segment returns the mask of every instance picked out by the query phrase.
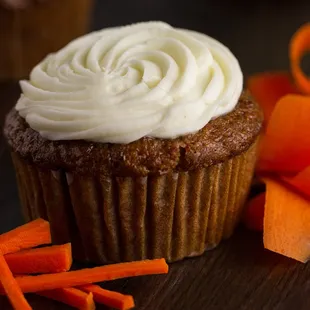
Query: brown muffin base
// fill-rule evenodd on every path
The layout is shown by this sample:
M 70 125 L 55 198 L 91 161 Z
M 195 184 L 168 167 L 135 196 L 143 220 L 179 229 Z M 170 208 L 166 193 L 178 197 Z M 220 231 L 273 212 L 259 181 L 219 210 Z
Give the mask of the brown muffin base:
M 166 174 L 173 171 L 177 172 L 194 170 L 214 165 L 225 161 L 246 151 L 259 135 L 262 124 L 262 113 L 260 108 L 251 98 L 248 93 L 244 92 L 239 99 L 237 106 L 229 113 L 210 121 L 198 132 L 173 139 L 160 139 L 149 137 L 145 137 L 128 144 L 97 143 L 81 140 L 59 141 L 52 141 L 44 139 L 41 135 L 30 127 L 14 108 L 8 114 L 5 122 L 4 133 L 11 148 L 23 158 L 43 169 L 57 170 L 62 169 L 73 174 L 89 176 L 105 175 L 123 177 L 137 177 Z
M 250 186 L 256 160 L 257 140 L 248 150 L 237 156 L 215 165 L 186 172 L 172 172 L 162 175 L 152 175 L 140 177 L 91 176 L 67 174 L 64 170 L 55 171 L 44 169 L 28 163 L 13 151 L 12 156 L 16 170 L 21 202 L 28 220 L 42 217 L 50 221 L 53 240 L 56 243 L 72 242 L 74 257 L 79 260 L 86 260 L 98 263 L 128 261 L 164 257 L 171 262 L 202 254 L 207 249 L 214 248 L 223 239 L 230 237 L 240 217 Z

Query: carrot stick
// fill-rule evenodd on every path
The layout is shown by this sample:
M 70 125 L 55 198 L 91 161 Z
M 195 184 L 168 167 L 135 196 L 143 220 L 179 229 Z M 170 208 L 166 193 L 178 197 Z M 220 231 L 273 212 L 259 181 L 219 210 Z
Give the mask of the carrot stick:
M 55 273 L 68 271 L 71 268 L 72 262 L 71 244 L 69 243 L 64 245 L 58 245 L 46 247 L 27 250 L 22 251 L 15 253 L 5 255 L 5 259 L 11 270 L 15 274 L 27 274 L 50 273 Z
M 270 179 L 266 179 L 266 199 L 264 225 L 264 244 L 265 248 L 302 262 L 308 261 L 310 257 L 310 248 L 309 244 L 310 236 L 310 202 L 297 193 L 288 189 L 285 185 Z
M 287 95 L 279 100 L 274 110 L 264 136 L 262 139 L 258 165 L 258 170 L 266 172 L 274 171 L 281 172 L 297 172 L 307 167 L 310 163 L 310 97 L 298 95 Z
M 154 260 L 149 260 L 125 263 L 116 264 L 92 268 L 53 274 L 47 274 L 35 276 L 27 276 L 17 277 L 16 280 L 23 292 L 36 292 L 44 290 L 50 290 L 60 288 L 79 286 L 92 283 L 112 280 L 121 278 L 138 276 L 156 274 L 163 274 L 168 273 L 168 266 L 166 263 L 165 259 L 156 259 Z M 4 292 L 1 288 L 0 292 Z
M 6 294 L 8 297 L 14 309 L 19 310 L 28 310 L 32 309 L 26 300 L 21 290 L 13 276 L 3 256 L 4 255 L 0 255 L 0 281 Z
M 21 226 L 1 235 L 0 236 L 0 253 L 5 254 L 17 252 L 21 250 L 34 247 L 39 245 L 51 243 L 51 239 L 49 223 L 42 219 L 38 219 Z
M 251 199 L 248 203 L 246 207 L 243 219 L 243 221 L 246 227 L 251 230 L 258 231 L 263 231 L 264 214 L 265 196 L 265 192 L 264 192 L 260 194 Z
M 282 97 L 289 94 L 293 94 L 297 93 L 297 89 L 292 80 L 291 76 L 286 72 L 267 72 L 254 75 L 249 78 L 247 83 L 247 87 L 253 97 L 258 103 L 262 107 L 264 114 L 264 121 L 266 125 L 269 122 L 272 112 L 278 100 Z
M 84 286 L 77 287 L 85 292 L 92 293 L 96 302 L 106 305 L 106 306 L 121 310 L 127 310 L 135 307 L 134 302 L 132 295 L 124 295 L 120 293 L 111 291 L 104 289 L 97 285 L 84 285 Z
M 290 45 L 290 51 L 291 71 L 297 85 L 302 92 L 310 96 L 310 79 L 305 75 L 300 66 L 303 55 L 308 51 L 310 51 L 310 23 L 307 23 L 300 28 L 294 35 L 291 40 Z
M 86 293 L 78 289 L 74 288 L 59 288 L 61 289 L 56 289 L 47 291 L 43 291 L 38 293 L 37 294 L 44 297 L 61 302 L 75 308 L 83 310 L 92 310 L 96 309 L 92 293 Z

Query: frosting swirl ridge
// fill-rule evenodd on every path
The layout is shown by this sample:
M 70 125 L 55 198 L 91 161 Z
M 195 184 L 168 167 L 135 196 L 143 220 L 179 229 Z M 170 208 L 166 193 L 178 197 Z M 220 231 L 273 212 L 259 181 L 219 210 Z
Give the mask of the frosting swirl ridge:
M 29 81 L 21 81 L 22 94 L 15 107 L 33 129 L 49 140 L 75 140 L 79 139 L 105 143 L 129 143 L 146 136 L 160 138 L 173 138 L 195 132 L 205 126 L 211 119 L 230 112 L 237 103 L 243 87 L 243 77 L 238 62 L 232 53 L 222 44 L 206 35 L 187 30 L 174 28 L 162 22 L 147 22 L 123 27 L 110 28 L 91 33 L 75 40 L 59 51 L 48 56 L 32 70 Z

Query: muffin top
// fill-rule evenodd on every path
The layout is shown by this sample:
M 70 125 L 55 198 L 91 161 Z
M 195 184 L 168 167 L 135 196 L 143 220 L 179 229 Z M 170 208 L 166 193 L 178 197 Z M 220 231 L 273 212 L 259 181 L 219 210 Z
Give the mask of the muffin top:
M 93 142 L 127 144 L 145 137 L 165 139 L 173 139 L 197 132 L 212 120 L 235 109 L 242 90 L 243 78 L 238 62 L 231 52 L 222 44 L 206 35 L 187 30 L 173 28 L 169 25 L 161 22 L 146 22 L 123 27 L 111 28 L 91 33 L 74 41 L 56 53 L 48 56 L 32 70 L 29 81 L 21 81 L 22 94 L 16 106 L 18 113 L 34 131 L 38 132 L 42 138 L 55 141 L 70 140 L 84 140 Z
M 36 131 L 32 129 L 18 113 L 15 109 L 11 110 L 6 119 L 5 128 L 5 134 L 13 151 L 26 160 L 43 168 L 55 170 L 63 169 L 68 172 L 89 175 L 143 176 L 151 174 L 163 174 L 172 171 L 186 171 L 209 166 L 222 162 L 247 150 L 257 138 L 260 132 L 262 124 L 262 114 L 259 107 L 246 93 L 242 94 L 236 107 L 230 113 L 212 120 L 198 132 L 174 139 L 162 139 L 145 137 L 128 144 L 118 144 L 91 142 L 81 140 L 59 141 L 51 141 L 44 138 Z

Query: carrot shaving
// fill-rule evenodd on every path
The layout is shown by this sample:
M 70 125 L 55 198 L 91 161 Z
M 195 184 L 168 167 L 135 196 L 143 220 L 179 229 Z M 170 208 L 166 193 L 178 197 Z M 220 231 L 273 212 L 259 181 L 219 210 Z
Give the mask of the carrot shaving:
M 153 260 L 147 260 L 135 262 L 123 263 L 104 266 L 61 273 L 40 275 L 36 276 L 29 276 L 17 277 L 16 280 L 23 292 L 36 292 L 44 290 L 50 290 L 59 288 L 72 287 L 98 282 L 108 281 L 121 278 L 155 274 L 163 274 L 168 273 L 168 266 L 166 263 L 165 259 L 157 259 Z
M 89 293 L 92 293 L 96 302 L 106 305 L 106 306 L 121 310 L 127 310 L 132 308 L 135 306 L 134 303 L 133 297 L 129 295 L 124 295 L 120 293 L 111 291 L 104 289 L 97 285 L 85 285 L 78 288 L 82 290 Z
M 264 224 L 264 244 L 265 248 L 302 262 L 306 262 L 310 257 L 310 247 L 309 243 L 310 229 L 310 202 L 297 193 L 289 189 L 284 185 L 271 179 L 266 179 L 266 198 Z
M 266 178 L 266 189 L 265 208 L 262 207 L 264 203 L 264 193 L 250 201 L 244 217 L 245 225 L 252 229 L 261 229 L 261 219 L 264 211 L 264 242 L 265 248 L 305 263 L 310 259 L 310 247 L 308 238 L 310 234 L 310 78 L 302 71 L 301 64 L 302 58 L 310 49 L 310 23 L 306 23 L 293 36 L 290 43 L 289 52 L 292 76 L 294 83 L 290 80 L 289 75 L 284 73 L 267 73 L 255 75 L 248 80 L 248 87 L 254 98 L 262 107 L 267 121 L 261 142 L 257 171 L 262 175 L 273 175 L 277 180 Z
M 6 294 L 8 297 L 14 309 L 19 310 L 28 310 L 32 309 L 26 300 L 21 290 L 13 276 L 3 256 L 4 255 L 0 255 L 0 281 Z
M 69 243 L 64 245 L 58 245 L 46 247 L 27 250 L 22 251 L 15 253 L 5 255 L 5 259 L 11 270 L 15 274 L 28 274 L 51 273 L 55 273 L 68 271 L 71 268 L 72 262 L 71 244 Z
M 75 308 L 83 310 L 92 310 L 96 309 L 92 293 L 86 293 L 78 289 L 74 288 L 59 288 L 61 289 L 57 289 L 48 291 L 44 291 L 37 293 L 38 295 L 54 300 L 61 302 Z
M 296 175 L 292 177 L 282 176 L 281 177 L 282 180 L 291 186 L 296 190 L 300 192 L 310 198 L 310 166 L 309 166 L 303 170 Z
M 268 72 L 254 75 L 249 78 L 247 83 L 249 91 L 253 97 L 259 104 L 262 108 L 264 113 L 264 118 L 265 124 L 268 124 L 273 110 L 278 100 L 282 97 L 289 94 L 294 94 L 298 92 L 292 80 L 290 75 L 286 72 Z
M 281 172 L 297 172 L 307 167 L 310 163 L 310 97 L 307 97 L 299 95 L 288 95 L 281 98 L 276 106 L 272 115 L 265 134 L 262 140 L 258 166 L 258 170 L 266 172 L 274 171 Z
M 291 71 L 297 85 L 302 92 L 310 96 L 310 79 L 305 75 L 300 66 L 302 57 L 307 51 L 310 51 L 310 23 L 307 23 L 298 30 L 294 35 L 291 40 L 290 45 L 290 53 Z
M 258 231 L 263 231 L 264 212 L 265 198 L 266 200 L 265 192 L 264 192 L 260 194 L 251 199 L 248 203 L 246 207 L 243 219 L 243 221 L 246 227 L 251 230 Z
M 1 235 L 0 236 L 0 253 L 5 254 L 17 252 L 21 250 L 30 248 L 35 247 L 39 245 L 46 244 L 50 244 L 51 240 L 50 227 L 48 222 L 42 219 L 38 219 L 21 226 Z

